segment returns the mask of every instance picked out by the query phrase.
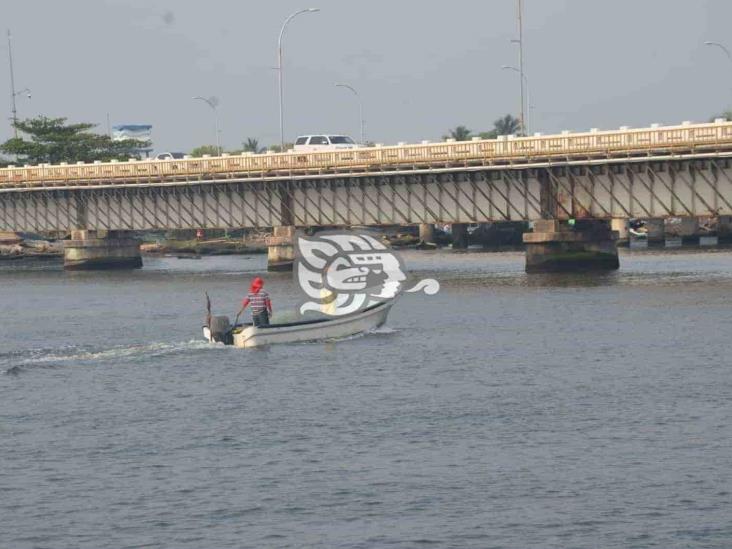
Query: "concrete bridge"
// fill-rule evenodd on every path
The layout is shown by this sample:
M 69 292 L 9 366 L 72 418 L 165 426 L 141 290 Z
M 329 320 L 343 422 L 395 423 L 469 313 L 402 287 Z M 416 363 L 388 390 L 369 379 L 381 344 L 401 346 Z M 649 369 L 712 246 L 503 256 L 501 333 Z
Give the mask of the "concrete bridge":
M 467 223 L 512 220 L 534 221 L 534 232 L 525 236 L 528 270 L 618 267 L 612 221 L 630 218 L 707 217 L 728 221 L 732 213 L 732 123 L 720 119 L 712 123 L 600 131 L 526 137 L 505 136 L 494 140 L 451 141 L 311 153 L 249 154 L 194 159 L 27 166 L 0 169 L 0 231 L 74 231 L 66 246 L 67 267 L 140 266 L 138 245 L 124 231 L 187 228 L 274 228 L 275 235 L 270 242 L 270 266 L 285 268 L 292 258 L 292 237 L 296 227 L 448 223 L 459 236 Z

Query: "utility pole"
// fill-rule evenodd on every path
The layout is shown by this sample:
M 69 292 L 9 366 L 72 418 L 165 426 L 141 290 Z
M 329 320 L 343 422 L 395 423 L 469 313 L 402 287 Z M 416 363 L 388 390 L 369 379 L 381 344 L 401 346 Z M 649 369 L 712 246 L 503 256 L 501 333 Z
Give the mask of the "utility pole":
M 523 14 L 522 16 L 523 8 L 523 0 L 517 0 L 518 8 L 518 30 L 519 36 L 518 40 L 519 48 L 519 60 L 520 82 L 520 98 L 521 104 L 520 115 L 521 119 L 520 121 L 522 133 L 526 134 L 525 116 L 524 81 L 523 52 Z
M 16 94 L 15 90 L 14 73 L 12 52 L 11 39 L 11 33 L 9 29 L 7 31 L 9 66 L 10 73 L 11 93 L 11 109 L 14 133 L 14 137 L 18 138 L 18 132 L 15 126 L 17 122 Z

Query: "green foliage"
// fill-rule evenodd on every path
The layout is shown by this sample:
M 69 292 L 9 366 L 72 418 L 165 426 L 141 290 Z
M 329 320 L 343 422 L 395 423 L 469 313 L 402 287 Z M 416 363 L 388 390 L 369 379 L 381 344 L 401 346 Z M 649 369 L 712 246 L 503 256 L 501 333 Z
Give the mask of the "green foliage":
M 521 135 L 521 124 L 519 119 L 509 114 L 505 115 L 505 116 L 494 121 L 494 130 L 497 135 Z
M 0 152 L 16 156 L 20 163 L 34 164 L 49 163 L 108 161 L 112 159 L 125 160 L 132 158 L 139 158 L 139 150 L 150 145 L 149 141 L 131 140 L 114 141 L 107 135 L 93 133 L 94 124 L 87 123 L 67 124 L 65 118 L 51 118 L 40 116 L 35 118 L 18 121 L 14 127 L 25 136 L 11 138 L 0 146 Z
M 449 130 L 447 135 L 443 136 L 443 139 L 447 139 L 449 138 L 454 139 L 457 141 L 466 141 L 472 138 L 472 131 L 465 126 L 459 125 L 453 129 Z
M 190 154 L 193 157 L 201 157 L 204 155 L 214 156 L 218 156 L 219 152 L 218 148 L 214 145 L 203 145 L 193 149 Z
M 720 118 L 724 119 L 727 121 L 732 121 L 732 110 L 726 110 L 720 114 L 713 116 L 708 120 L 712 123 L 715 119 Z
M 268 151 L 269 150 L 276 153 L 282 152 L 286 152 L 294 147 L 294 143 L 285 143 L 284 145 L 284 149 L 279 145 L 271 145 L 268 147 Z
M 258 153 L 263 152 L 267 148 L 260 146 L 260 145 L 257 139 L 253 138 L 248 138 L 243 144 L 242 142 L 243 152 Z
M 519 119 L 508 114 L 494 121 L 494 128 L 489 131 L 480 132 L 478 135 L 481 139 L 495 139 L 499 136 L 508 135 L 523 135 L 521 131 L 521 125 Z

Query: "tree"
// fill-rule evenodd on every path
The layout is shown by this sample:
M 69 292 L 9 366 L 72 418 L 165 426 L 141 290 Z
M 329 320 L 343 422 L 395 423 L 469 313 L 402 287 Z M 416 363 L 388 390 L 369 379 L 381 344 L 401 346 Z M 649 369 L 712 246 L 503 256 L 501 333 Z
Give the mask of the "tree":
M 469 140 L 472 136 L 472 132 L 466 126 L 460 125 L 453 129 L 449 130 L 447 135 L 442 137 L 444 139 L 451 138 L 457 141 L 465 141 Z
M 190 154 L 193 157 L 201 157 L 204 155 L 215 156 L 219 156 L 219 149 L 214 145 L 203 145 L 193 149 Z
M 509 114 L 505 115 L 505 116 L 494 121 L 494 130 L 497 135 L 519 135 L 521 131 L 521 124 L 519 119 Z
M 108 161 L 114 159 L 123 160 L 140 157 L 140 150 L 150 146 L 150 142 L 132 139 L 120 140 L 113 140 L 110 136 L 91 132 L 95 125 L 88 123 L 66 124 L 66 118 L 51 118 L 40 116 L 35 118 L 18 121 L 13 126 L 30 139 L 15 137 L 8 140 L 0 146 L 0 152 L 15 156 L 19 162 L 30 164 L 76 162 Z
M 247 140 L 242 143 L 243 148 L 243 152 L 258 153 L 262 152 L 267 149 L 260 146 L 258 140 L 254 138 L 247 138 Z
M 714 116 L 710 118 L 709 122 L 714 122 L 714 120 L 718 118 L 722 118 L 726 120 L 727 121 L 732 121 L 732 110 L 727 110 L 719 114 Z
M 279 145 L 271 145 L 267 148 L 271 151 L 275 153 L 284 152 L 282 151 L 286 152 L 294 147 L 294 143 L 285 143 L 284 145 L 284 149 Z

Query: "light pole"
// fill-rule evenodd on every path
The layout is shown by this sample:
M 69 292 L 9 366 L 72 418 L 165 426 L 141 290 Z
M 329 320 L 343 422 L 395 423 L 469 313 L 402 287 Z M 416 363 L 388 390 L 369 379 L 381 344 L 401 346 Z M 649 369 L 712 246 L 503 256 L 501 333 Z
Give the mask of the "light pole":
M 731 54 L 729 49 L 721 43 L 714 41 L 706 41 L 703 43 L 707 46 L 717 47 L 721 49 L 725 54 L 730 61 L 731 63 L 732 61 L 732 54 Z
M 344 83 L 336 83 L 335 86 L 345 88 L 351 91 L 356 97 L 358 101 L 359 107 L 360 133 L 360 141 L 361 145 L 365 145 L 365 139 L 363 111 L 363 106 L 361 98 L 356 89 L 349 85 Z
M 525 119 L 524 81 L 523 62 L 523 0 L 517 0 L 517 7 L 518 13 L 517 17 L 518 23 L 518 33 L 519 35 L 518 39 L 511 40 L 512 43 L 517 43 L 519 47 L 519 71 L 521 75 L 520 82 L 520 98 L 521 102 L 520 115 L 520 121 L 522 133 L 526 134 Z
M 527 76 L 524 74 L 517 68 L 513 66 L 503 65 L 500 67 L 504 70 L 510 70 L 518 73 L 523 80 L 525 84 L 526 90 L 526 94 L 527 112 L 525 132 L 528 135 L 530 132 L 531 104 L 530 95 L 530 88 Z
M 722 49 L 730 61 L 732 62 L 732 55 L 727 47 L 726 47 L 722 44 L 718 42 L 712 41 L 705 41 L 704 44 L 708 46 L 713 46 Z
M 220 145 L 220 136 L 218 116 L 217 110 L 218 100 L 216 97 L 205 98 L 201 96 L 196 96 L 191 99 L 204 101 L 210 106 L 214 113 L 215 126 L 216 140 L 216 146 L 218 154 L 219 155 L 223 154 Z
M 283 107 L 283 66 L 282 62 L 283 58 L 282 51 L 282 41 L 285 30 L 290 21 L 300 14 L 316 12 L 320 11 L 319 8 L 308 8 L 306 9 L 300 10 L 290 15 L 284 22 L 279 33 L 278 44 L 278 64 L 277 68 L 278 72 L 279 102 L 279 114 L 280 130 L 281 152 L 284 152 L 284 130 Z
M 17 123 L 17 116 L 16 97 L 22 94 L 26 94 L 29 100 L 31 97 L 31 91 L 29 88 L 25 88 L 16 92 L 15 88 L 14 73 L 11 39 L 11 33 L 9 29 L 7 31 L 9 68 L 11 89 L 11 109 L 14 133 L 14 137 L 18 138 L 18 133 L 16 125 Z

